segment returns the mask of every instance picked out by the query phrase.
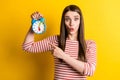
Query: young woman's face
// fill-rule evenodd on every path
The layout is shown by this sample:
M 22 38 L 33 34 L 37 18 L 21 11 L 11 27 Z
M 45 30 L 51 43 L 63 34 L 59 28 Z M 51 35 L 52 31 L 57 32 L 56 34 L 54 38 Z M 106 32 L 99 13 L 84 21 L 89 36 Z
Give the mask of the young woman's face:
M 78 30 L 80 22 L 80 15 L 76 12 L 72 11 L 68 11 L 65 15 L 65 23 L 68 33 L 69 34 L 73 35 L 78 33 Z

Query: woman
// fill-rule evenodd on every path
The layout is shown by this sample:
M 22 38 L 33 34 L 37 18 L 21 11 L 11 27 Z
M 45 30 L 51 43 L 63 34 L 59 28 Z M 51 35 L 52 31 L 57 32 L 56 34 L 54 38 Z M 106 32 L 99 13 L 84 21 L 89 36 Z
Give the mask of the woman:
M 23 49 L 26 51 L 36 53 L 36 52 L 40 52 L 51 51 L 53 54 L 55 62 L 55 75 L 54 79 L 57 80 L 84 80 L 88 79 L 85 77 L 90 76 L 92 76 L 95 70 L 96 64 L 96 45 L 94 41 L 92 40 L 85 40 L 84 37 L 84 25 L 82 13 L 80 9 L 80 8 L 75 5 L 68 5 L 64 10 L 62 15 L 61 24 L 60 35 L 57 35 L 51 36 L 40 41 L 34 42 L 34 33 L 30 27 L 30 29 L 27 34 L 23 44 Z M 32 14 L 32 19 L 39 19 L 41 16 L 42 15 L 37 12 L 36 12 Z

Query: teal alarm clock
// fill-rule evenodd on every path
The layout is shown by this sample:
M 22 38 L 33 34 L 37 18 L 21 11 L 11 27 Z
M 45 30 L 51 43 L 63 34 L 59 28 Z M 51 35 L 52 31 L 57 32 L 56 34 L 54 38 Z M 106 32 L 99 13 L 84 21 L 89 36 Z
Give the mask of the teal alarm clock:
M 32 20 L 32 30 L 35 32 L 33 33 L 40 34 L 41 34 L 45 32 L 46 30 L 45 20 L 42 16 L 41 18 L 37 20 L 33 19 Z

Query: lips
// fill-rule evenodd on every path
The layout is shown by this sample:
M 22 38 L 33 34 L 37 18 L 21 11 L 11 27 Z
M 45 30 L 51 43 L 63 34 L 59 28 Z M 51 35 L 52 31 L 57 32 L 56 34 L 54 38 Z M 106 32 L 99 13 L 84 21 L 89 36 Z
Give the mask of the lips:
M 74 31 L 74 28 L 69 28 L 70 31 Z

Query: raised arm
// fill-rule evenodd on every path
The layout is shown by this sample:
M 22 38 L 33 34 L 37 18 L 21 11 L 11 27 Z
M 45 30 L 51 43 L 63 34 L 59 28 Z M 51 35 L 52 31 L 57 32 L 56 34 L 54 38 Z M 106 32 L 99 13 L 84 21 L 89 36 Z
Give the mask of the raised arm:
M 34 33 L 32 29 L 32 25 L 30 28 L 31 29 L 29 29 L 27 34 L 26 35 L 25 39 L 24 40 L 24 44 L 27 43 L 34 41 Z M 31 16 L 32 19 L 38 20 L 41 16 L 39 12 L 34 12 Z
M 57 36 L 52 36 L 39 41 L 34 42 L 34 32 L 32 31 L 32 27 L 31 26 L 28 32 L 26 35 L 25 39 L 24 40 L 22 47 L 23 47 L 23 50 L 27 51 L 27 52 L 37 53 L 37 52 L 45 52 L 45 51 L 48 51 L 52 49 L 51 46 L 48 45 L 48 42 L 50 41 L 54 43 L 57 44 L 56 40 L 57 41 Z M 39 19 L 41 15 L 38 12 L 33 13 L 31 16 L 32 17 L 32 19 L 36 19 L 36 20 Z M 56 42 L 56 43 L 55 42 Z

